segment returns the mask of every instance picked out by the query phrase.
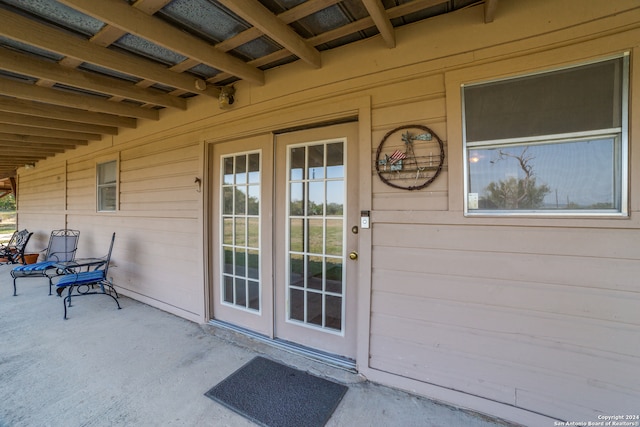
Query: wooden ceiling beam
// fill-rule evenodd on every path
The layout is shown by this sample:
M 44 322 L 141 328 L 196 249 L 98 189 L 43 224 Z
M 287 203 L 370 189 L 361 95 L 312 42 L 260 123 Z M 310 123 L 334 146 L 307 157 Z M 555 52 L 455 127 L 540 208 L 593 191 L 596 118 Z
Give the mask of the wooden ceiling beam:
M 0 94 L 12 97 L 19 98 L 51 104 L 91 111 L 130 117 L 143 118 L 153 120 L 159 120 L 159 112 L 156 110 L 142 108 L 122 103 L 111 102 L 105 99 L 67 92 L 62 90 L 40 87 L 33 85 L 5 79 L 0 79 Z
M 0 158 L 0 167 L 8 166 L 11 167 L 18 167 L 23 165 L 27 163 L 32 163 L 35 161 L 46 158 L 48 156 L 43 156 L 35 158 L 33 157 L 15 156 L 10 159 L 4 159 Z
M 32 148 L 16 147 L 6 146 L 0 143 L 0 150 L 2 150 L 3 155 L 2 157 L 6 160 L 10 161 L 12 157 L 18 156 L 25 157 L 38 158 L 42 158 L 54 155 L 66 151 L 62 149 L 52 150 L 48 150 L 40 149 L 36 150 Z
M 219 0 L 217 1 L 247 21 L 295 55 L 312 66 L 317 68 L 321 67 L 321 57 L 319 51 L 296 33 L 293 29 L 283 22 L 268 9 L 256 0 Z
M 352 23 L 318 35 L 306 40 L 314 46 L 321 45 L 375 26 L 373 19 L 369 16 Z M 389 19 L 397 18 L 448 2 L 450 0 L 414 0 L 414 1 L 397 6 L 387 10 Z M 285 48 L 267 55 L 248 62 L 250 64 L 256 67 L 260 67 L 286 58 L 290 54 Z M 208 82 L 215 83 L 227 79 L 232 76 L 224 72 L 217 75 L 207 80 Z M 225 49 L 227 42 L 233 41 L 233 38 L 221 43 L 225 45 Z M 237 36 L 235 37 L 243 36 L 244 32 Z M 236 47 L 229 45 L 229 49 Z M 307 3 L 302 3 L 301 6 Z
M 28 126 L 77 132 L 85 132 L 105 134 L 114 135 L 118 135 L 118 128 L 114 127 L 86 124 L 54 119 L 50 119 L 39 117 L 13 113 L 0 112 L 0 123 Z
M 51 146 L 63 148 L 73 148 L 79 145 L 88 145 L 88 140 L 75 140 L 63 139 L 52 137 L 46 137 L 4 132 L 0 132 L 0 142 L 12 142 L 34 146 L 40 145 L 47 146 Z
M 7 112 L 21 114 L 36 117 L 40 117 L 61 120 L 72 122 L 114 127 L 135 128 L 137 121 L 135 118 L 125 117 L 102 113 L 89 112 L 73 108 L 58 106 L 25 100 L 8 98 L 0 98 L 0 112 Z
M 94 0 L 58 0 L 63 4 L 80 11 L 104 22 L 186 56 L 197 60 L 214 68 L 228 72 L 240 78 L 260 85 L 264 84 L 264 72 L 247 64 L 239 59 L 216 49 L 210 44 L 183 31 L 155 17 L 149 15 L 119 0 L 102 0 L 98 2 Z
M 307 0 L 290 9 L 279 14 L 277 16 L 280 20 L 286 24 L 296 21 L 320 11 L 341 2 L 343 0 Z
M 9 141 L 0 140 L 0 150 L 4 151 L 6 149 L 17 150 L 17 151 L 21 150 L 42 153 L 50 154 L 61 153 L 67 150 L 69 148 L 57 146 L 49 144 L 27 144 Z
M 186 100 L 161 93 L 152 89 L 144 89 L 127 82 L 93 73 L 73 69 L 48 61 L 36 59 L 31 56 L 0 47 L 0 68 L 15 73 L 52 81 L 57 83 L 90 91 L 122 97 L 145 103 L 186 110 Z
M 284 23 L 289 24 L 338 3 L 343 0 L 308 0 L 276 16 Z M 252 27 L 234 36 L 215 45 L 216 48 L 225 52 L 256 39 L 264 35 L 257 27 Z M 249 63 L 253 65 L 250 61 Z
M 395 33 L 394 29 L 383 5 L 380 0 L 361 0 L 376 26 L 388 48 L 393 48 L 396 46 Z
M 447 3 L 449 3 L 449 0 L 415 0 L 391 8 L 386 11 L 390 19 L 398 18 L 409 14 L 421 11 L 425 9 Z
M 308 40 L 315 46 L 335 40 L 375 26 L 375 23 L 371 17 L 367 17 L 359 20 L 311 38 Z M 450 0 L 416 0 L 385 10 L 390 20 L 397 18 L 448 2 Z
M 154 62 L 99 46 L 86 40 L 58 30 L 50 26 L 44 25 L 7 10 L 0 8 L 0 34 L 10 39 L 35 46 L 65 56 L 65 61 L 74 59 L 143 79 L 147 79 L 171 87 L 179 88 L 192 93 L 198 93 L 210 96 L 217 97 L 220 92 L 214 88 L 210 87 L 203 90 L 198 89 L 203 86 L 204 80 L 189 75 L 172 72 L 165 67 Z
M 72 140 L 101 140 L 103 137 L 99 134 L 82 132 L 60 131 L 62 130 L 45 129 L 28 126 L 24 126 L 0 123 L 0 133 L 14 133 L 20 135 L 26 135 L 57 138 Z

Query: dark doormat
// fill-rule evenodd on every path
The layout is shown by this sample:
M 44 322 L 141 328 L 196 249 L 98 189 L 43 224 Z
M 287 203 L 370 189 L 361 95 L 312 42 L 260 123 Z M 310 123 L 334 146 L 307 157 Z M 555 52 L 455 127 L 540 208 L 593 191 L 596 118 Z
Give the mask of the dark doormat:
M 205 393 L 205 395 L 234 411 L 261 425 L 269 427 L 300 427 L 324 426 L 348 389 L 347 387 L 261 357 L 256 357 Z

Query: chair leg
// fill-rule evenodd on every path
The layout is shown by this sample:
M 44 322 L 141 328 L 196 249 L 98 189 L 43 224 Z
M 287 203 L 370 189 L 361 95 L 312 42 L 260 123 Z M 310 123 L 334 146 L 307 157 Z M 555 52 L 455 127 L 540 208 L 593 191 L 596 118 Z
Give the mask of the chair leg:
M 13 281 L 13 285 L 14 291 L 13 296 L 17 296 L 16 282 L 16 278 L 14 276 Z
M 71 307 L 71 294 L 73 289 L 73 285 L 72 284 L 69 288 L 67 295 L 63 300 L 64 314 L 64 319 L 67 320 L 67 307 Z

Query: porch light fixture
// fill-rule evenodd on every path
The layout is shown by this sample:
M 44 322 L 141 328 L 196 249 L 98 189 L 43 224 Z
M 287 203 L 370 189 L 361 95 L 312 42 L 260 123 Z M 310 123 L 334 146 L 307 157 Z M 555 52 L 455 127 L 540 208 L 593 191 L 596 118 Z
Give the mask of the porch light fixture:
M 219 107 L 222 109 L 228 109 L 234 103 L 235 99 L 234 100 L 235 88 L 232 86 L 225 86 L 221 87 L 220 92 L 218 99 L 219 103 Z

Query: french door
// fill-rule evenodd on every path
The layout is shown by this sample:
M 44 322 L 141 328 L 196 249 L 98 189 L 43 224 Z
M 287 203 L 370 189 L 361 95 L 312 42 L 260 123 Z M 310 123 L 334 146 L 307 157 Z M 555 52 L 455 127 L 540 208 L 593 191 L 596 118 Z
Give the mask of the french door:
M 358 206 L 357 163 L 357 124 L 352 123 L 262 137 L 222 144 L 214 148 L 213 162 L 221 167 L 214 185 L 219 206 L 214 210 L 219 232 L 213 242 L 218 263 L 214 262 L 214 317 L 272 337 L 341 356 L 355 358 L 356 344 L 356 282 Z

